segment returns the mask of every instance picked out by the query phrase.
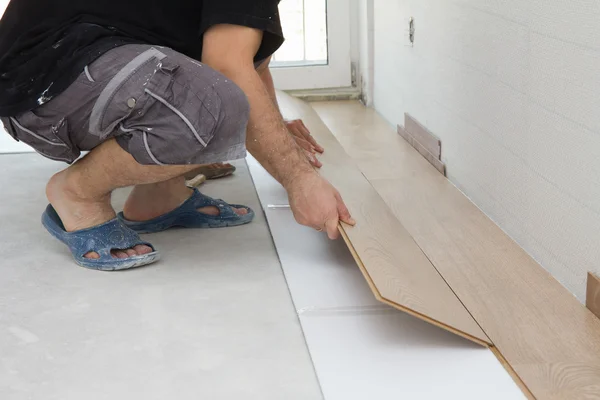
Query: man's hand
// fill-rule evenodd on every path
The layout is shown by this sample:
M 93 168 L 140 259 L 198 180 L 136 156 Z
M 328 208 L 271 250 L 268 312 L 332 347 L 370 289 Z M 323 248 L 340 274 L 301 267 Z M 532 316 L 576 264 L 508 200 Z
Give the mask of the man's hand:
M 351 216 L 338 191 L 327 181 L 316 173 L 310 173 L 298 177 L 290 183 L 288 190 L 289 200 L 292 211 L 297 222 L 303 225 L 314 228 L 319 231 L 325 231 L 330 239 L 334 240 L 339 237 L 338 223 L 341 221 L 350 225 L 356 225 Z
M 324 150 L 311 135 L 308 129 L 300 119 L 288 120 L 284 121 L 286 127 L 298 145 L 303 149 L 306 156 L 310 162 L 314 167 L 320 168 L 322 165 L 316 157 L 316 153 L 323 153 Z M 281 114 L 278 103 L 273 78 L 269 66 L 271 58 L 269 58 L 260 65 L 257 70 L 279 114 Z
M 296 138 L 297 142 L 301 147 L 314 153 L 324 153 L 324 148 L 318 144 L 312 136 L 310 132 L 301 119 L 297 119 L 295 120 L 291 120 L 285 121 L 286 126 L 292 135 Z
M 292 135 L 296 142 L 304 151 L 311 164 L 315 167 L 318 168 L 322 167 L 322 163 L 317 159 L 316 154 L 325 152 L 324 150 L 311 135 L 308 129 L 300 118 L 295 120 L 285 121 L 285 124 L 288 130 Z

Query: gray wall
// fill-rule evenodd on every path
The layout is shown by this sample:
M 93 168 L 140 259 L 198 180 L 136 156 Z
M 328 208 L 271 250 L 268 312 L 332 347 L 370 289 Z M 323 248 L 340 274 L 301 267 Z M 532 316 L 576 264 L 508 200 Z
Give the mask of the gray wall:
M 600 1 L 593 0 L 374 0 L 374 107 L 392 124 L 402 123 L 403 112 L 409 112 L 443 140 L 443 160 L 448 166 L 449 178 L 540 263 L 581 300 L 584 300 L 586 271 L 600 272 Z M 416 41 L 414 47 L 407 46 L 409 16 L 416 18 Z

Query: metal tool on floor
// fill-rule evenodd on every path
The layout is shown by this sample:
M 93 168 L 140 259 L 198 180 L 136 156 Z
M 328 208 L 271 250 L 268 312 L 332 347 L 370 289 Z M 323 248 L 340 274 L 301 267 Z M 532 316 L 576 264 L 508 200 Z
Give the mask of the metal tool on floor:
M 186 185 L 190 188 L 196 188 L 202 185 L 207 179 L 205 175 L 201 174 L 200 174 L 190 179 L 186 180 Z

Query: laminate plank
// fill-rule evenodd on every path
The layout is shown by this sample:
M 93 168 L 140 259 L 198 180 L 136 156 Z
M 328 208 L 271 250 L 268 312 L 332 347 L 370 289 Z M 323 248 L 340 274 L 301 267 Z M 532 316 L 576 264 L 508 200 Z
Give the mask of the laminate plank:
M 497 359 L 505 369 L 517 385 L 521 390 L 523 394 L 527 397 L 528 400 L 536 400 L 536 399 L 528 388 L 512 367 L 506 360 L 502 354 L 498 350 L 495 346 L 491 346 L 490 349 Z
M 395 134 L 394 130 L 376 112 L 356 103 L 320 103 L 313 106 L 348 153 L 352 155 L 361 170 L 473 316 L 530 393 L 538 399 L 600 399 L 600 321 L 570 293 L 495 224 L 449 181 L 438 173 L 412 148 Z M 363 142 L 367 152 L 360 149 Z
M 341 226 L 340 228 L 358 264 L 363 272 L 377 299 L 484 346 L 489 344 L 489 340 L 424 254 L 359 170 L 312 108 L 308 104 L 281 93 L 278 95 L 280 107 L 286 118 L 301 118 L 318 142 L 327 149 L 320 159 L 324 165 L 320 171 L 340 192 L 357 223 L 357 227 Z

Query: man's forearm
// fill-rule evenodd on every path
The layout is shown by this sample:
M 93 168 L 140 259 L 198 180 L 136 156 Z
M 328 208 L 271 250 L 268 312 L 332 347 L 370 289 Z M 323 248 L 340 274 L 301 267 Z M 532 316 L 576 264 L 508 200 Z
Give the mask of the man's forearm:
M 278 112 L 280 113 L 280 111 L 276 94 L 273 78 L 268 65 L 269 62 L 267 60 L 267 64 L 259 73 L 261 79 Z
M 258 30 L 241 26 L 224 24 L 211 27 L 204 35 L 202 62 L 222 73 L 238 85 L 247 96 L 250 106 L 250 116 L 247 131 L 247 148 L 263 166 L 273 176 L 288 189 L 295 178 L 316 173 L 302 151 L 288 132 L 281 115 L 278 111 L 264 84 L 254 66 L 254 58 L 262 42 L 263 32 Z
M 269 173 L 285 186 L 296 176 L 303 173 L 314 173 L 313 169 L 300 148 L 288 132 L 277 106 L 274 87 L 271 94 L 257 72 L 252 69 L 245 68 L 231 71 L 221 71 L 236 83 L 244 92 L 248 98 L 250 105 L 250 117 L 247 132 L 247 148 Z
M 285 121 L 286 127 L 298 145 L 303 149 L 311 164 L 315 167 L 320 168 L 322 165 L 320 161 L 316 158 L 315 153 L 318 152 L 322 153 L 324 149 L 316 142 L 304 124 L 301 120 Z M 275 107 L 281 116 L 281 113 L 278 102 L 272 75 L 269 68 L 269 60 L 259 67 L 258 71 L 261 79 L 266 89 L 270 96 Z

